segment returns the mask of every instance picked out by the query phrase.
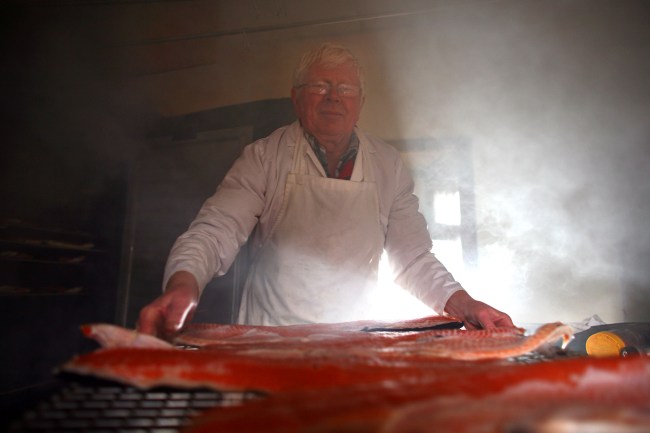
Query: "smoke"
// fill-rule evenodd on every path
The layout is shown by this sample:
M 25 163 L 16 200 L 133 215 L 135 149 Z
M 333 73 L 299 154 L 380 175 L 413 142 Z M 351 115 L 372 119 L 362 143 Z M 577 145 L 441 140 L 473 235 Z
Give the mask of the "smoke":
M 358 52 L 368 71 L 368 94 L 361 125 L 377 136 L 399 140 L 431 137 L 437 140 L 459 139 L 471 146 L 478 245 L 478 268 L 457 275 L 472 294 L 512 314 L 517 321 L 579 320 L 594 313 L 608 321 L 649 320 L 650 278 L 650 183 L 647 178 L 650 168 L 650 30 L 647 25 L 650 14 L 646 1 L 545 1 L 506 0 L 485 2 L 438 2 L 443 6 L 418 15 L 345 27 L 337 36 L 362 48 Z M 7 97 L 3 99 L 12 146 L 3 162 L 3 196 L 8 207 L 16 210 L 21 203 L 37 202 L 44 209 L 65 209 L 81 186 L 89 190 L 102 189 L 104 180 L 91 175 L 111 169 L 139 146 L 139 138 L 155 110 L 143 106 L 142 91 L 131 92 L 112 72 L 120 69 L 103 41 L 108 40 L 92 17 L 73 16 L 76 8 L 42 9 L 43 16 L 17 18 L 5 31 Z M 311 28 L 276 33 L 272 45 L 284 37 L 310 34 Z M 204 96 L 216 80 L 211 74 L 209 80 L 193 80 Z M 276 62 L 279 57 L 275 46 L 254 56 Z M 226 63 L 236 69 L 239 61 L 233 52 Z M 256 86 L 273 88 L 261 78 Z M 33 164 L 34 154 L 46 162 Z M 67 17 L 52 16 L 60 9 Z M 200 71 L 212 73 L 221 66 Z M 296 47 L 293 39 L 285 45 Z
M 417 25 L 386 32 L 380 45 L 385 51 L 383 82 L 375 84 L 394 88 L 392 110 L 398 113 L 399 128 L 404 137 L 463 138 L 472 146 L 475 189 L 479 251 L 478 268 L 463 275 L 462 283 L 477 297 L 509 312 L 518 322 L 579 321 L 596 313 L 608 322 L 649 319 L 650 277 L 648 272 L 650 241 L 646 223 L 650 217 L 650 126 L 647 121 L 650 108 L 650 31 L 643 22 L 650 16 L 648 7 L 639 3 L 593 2 L 503 2 L 478 3 L 470 7 L 447 8 L 421 18 Z M 388 128 L 385 119 L 375 127 Z M 375 126 L 366 118 L 369 130 Z M 410 52 L 398 47 L 411 46 Z

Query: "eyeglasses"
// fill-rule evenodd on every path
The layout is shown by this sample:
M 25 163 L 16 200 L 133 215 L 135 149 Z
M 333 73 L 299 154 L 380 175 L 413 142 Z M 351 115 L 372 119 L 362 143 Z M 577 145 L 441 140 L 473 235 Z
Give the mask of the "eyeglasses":
M 306 83 L 298 86 L 295 88 L 305 88 L 310 94 L 321 95 L 329 94 L 332 88 L 332 84 L 325 82 L 317 82 L 315 83 Z M 359 96 L 361 92 L 360 86 L 351 85 L 347 84 L 340 84 L 336 86 L 338 96 L 351 97 Z

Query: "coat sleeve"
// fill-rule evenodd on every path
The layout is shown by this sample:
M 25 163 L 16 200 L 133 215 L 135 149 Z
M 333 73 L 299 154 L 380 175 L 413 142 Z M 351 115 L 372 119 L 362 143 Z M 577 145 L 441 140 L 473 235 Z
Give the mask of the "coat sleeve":
M 266 148 L 263 141 L 258 141 L 245 147 L 241 155 L 235 162 L 213 195 L 206 200 L 187 231 L 177 238 L 168 257 L 163 280 L 163 290 L 172 274 L 182 270 L 187 271 L 194 275 L 202 291 L 212 278 L 225 274 L 233 262 L 238 252 L 249 236 L 256 225 L 264 207 L 267 187 L 268 160 L 265 156 Z
M 398 155 L 396 155 L 393 171 L 395 181 L 389 206 L 388 222 L 386 232 L 385 248 L 388 255 L 388 260 L 396 282 L 438 313 L 442 314 L 447 301 L 452 294 L 459 290 L 463 290 L 462 286 L 456 282 L 451 274 L 432 252 L 432 244 L 425 218 L 419 211 L 417 197 L 413 194 L 414 188 L 413 180 Z

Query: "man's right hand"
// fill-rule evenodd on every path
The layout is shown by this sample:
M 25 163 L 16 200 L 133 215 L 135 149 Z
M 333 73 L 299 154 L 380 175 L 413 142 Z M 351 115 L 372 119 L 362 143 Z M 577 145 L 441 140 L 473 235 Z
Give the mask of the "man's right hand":
M 191 320 L 199 300 L 199 289 L 197 281 L 193 275 L 185 271 L 179 271 L 171 276 L 162 295 L 141 310 L 137 326 L 138 331 L 165 339 L 171 339 L 177 332 L 181 330 L 187 321 Z

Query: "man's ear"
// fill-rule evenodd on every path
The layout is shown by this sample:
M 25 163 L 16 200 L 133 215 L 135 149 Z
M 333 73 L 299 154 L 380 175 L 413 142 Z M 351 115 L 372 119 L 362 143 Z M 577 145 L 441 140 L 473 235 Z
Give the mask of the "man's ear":
M 293 107 L 296 115 L 299 113 L 298 106 L 299 102 L 298 97 L 298 90 L 294 87 L 292 87 L 291 92 L 291 98 Z

